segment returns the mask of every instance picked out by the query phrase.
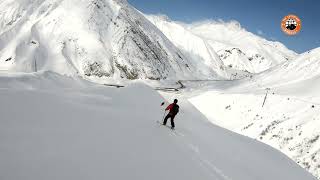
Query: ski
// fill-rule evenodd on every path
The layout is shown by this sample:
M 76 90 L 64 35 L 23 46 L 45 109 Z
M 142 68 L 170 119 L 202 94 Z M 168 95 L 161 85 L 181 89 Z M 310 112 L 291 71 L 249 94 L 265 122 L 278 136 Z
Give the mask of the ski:
M 170 129 L 173 131 L 176 129 L 172 129 L 170 126 L 166 125 L 163 125 L 163 123 L 159 121 L 157 121 L 157 123 Z

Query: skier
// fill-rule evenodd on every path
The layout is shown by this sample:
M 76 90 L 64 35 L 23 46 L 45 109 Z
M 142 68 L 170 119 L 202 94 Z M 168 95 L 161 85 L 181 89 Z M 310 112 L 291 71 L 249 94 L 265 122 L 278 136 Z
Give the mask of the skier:
M 174 129 L 175 128 L 174 119 L 176 115 L 179 111 L 179 106 L 177 104 L 178 100 L 176 99 L 174 99 L 174 102 L 168 106 L 165 110 L 166 111 L 170 110 L 169 111 L 169 112 L 165 118 L 164 117 L 163 125 L 167 125 L 166 124 L 169 117 L 171 121 L 171 129 Z

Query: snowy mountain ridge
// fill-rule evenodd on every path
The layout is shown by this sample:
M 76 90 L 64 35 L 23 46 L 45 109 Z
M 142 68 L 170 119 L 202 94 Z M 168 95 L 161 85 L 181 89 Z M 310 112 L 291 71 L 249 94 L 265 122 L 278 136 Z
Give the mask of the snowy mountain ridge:
M 214 71 L 205 65 L 190 60 L 178 49 L 151 23 L 140 13 L 125 1 L 107 0 L 82 1 L 74 0 L 44 0 L 40 1 L 22 0 L 7 0 L 0 3 L 1 12 L 0 17 L 0 69 L 9 71 L 32 72 L 42 70 L 49 70 L 63 74 L 109 78 L 140 79 L 162 79 L 173 78 L 177 79 L 218 77 Z
M 156 16 L 145 16 L 125 1 L 107 0 L 82 1 L 68 0 L 41 1 L 19 0 L 6 0 L 0 4 L 0 8 L 5 10 L 0 13 L 0 69 L 7 71 L 34 72 L 41 70 L 47 70 L 70 75 L 78 75 L 89 78 L 97 77 L 115 79 L 152 79 L 156 80 L 163 79 L 219 79 L 240 78 L 256 72 L 260 72 L 267 69 L 284 60 L 293 58 L 296 54 L 285 48 L 282 44 L 266 41 L 244 30 L 236 22 L 224 23 L 213 22 L 187 25 Z
M 239 22 L 235 21 L 225 22 L 221 20 L 217 21 L 211 20 L 207 20 L 188 24 L 170 20 L 166 15 L 146 15 L 147 18 L 153 23 L 180 49 L 196 60 L 202 60 L 208 62 L 217 61 L 221 61 L 220 63 L 230 68 L 255 73 L 261 72 L 277 65 L 278 64 L 287 60 L 291 60 L 297 57 L 296 53 L 288 49 L 282 43 L 269 41 L 251 33 L 242 28 Z

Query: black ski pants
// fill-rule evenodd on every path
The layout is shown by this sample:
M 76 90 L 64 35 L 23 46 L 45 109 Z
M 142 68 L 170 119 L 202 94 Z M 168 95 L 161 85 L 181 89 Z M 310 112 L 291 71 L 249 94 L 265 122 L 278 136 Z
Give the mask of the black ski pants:
M 171 127 L 173 127 L 174 129 L 175 125 L 174 121 L 175 115 L 173 115 L 169 113 L 164 119 L 163 123 L 165 126 L 169 117 L 171 121 Z

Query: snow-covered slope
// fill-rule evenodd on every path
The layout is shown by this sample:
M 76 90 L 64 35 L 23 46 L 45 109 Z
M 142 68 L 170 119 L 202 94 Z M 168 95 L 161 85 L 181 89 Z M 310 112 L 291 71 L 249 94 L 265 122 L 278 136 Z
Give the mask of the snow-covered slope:
M 250 79 L 235 82 L 213 83 L 209 83 L 202 88 L 205 92 L 198 96 L 191 98 L 190 101 L 210 120 L 215 124 L 259 140 L 272 146 L 282 151 L 311 173 L 320 178 L 320 129 L 320 118 L 319 114 L 320 108 L 320 49 L 318 48 L 300 55 L 297 59 L 285 62 L 278 66 L 271 69 L 266 72 L 259 74 Z
M 256 72 L 267 71 L 242 81 L 209 83 L 203 82 L 196 82 L 197 91 L 187 87 L 181 97 L 201 95 L 191 99 L 192 103 L 212 121 L 219 125 L 255 138 L 272 145 L 288 155 L 315 175 L 319 176 L 319 137 L 318 124 L 319 96 L 319 49 L 299 56 L 279 43 L 267 41 L 246 31 L 236 23 L 210 22 L 190 24 L 184 24 L 153 16 L 145 16 L 123 0 L 5 0 L 0 2 L 0 74 L 0 94 L 1 98 L 0 119 L 0 179 L 186 179 L 236 179 L 240 180 L 273 179 L 307 180 L 313 178 L 284 156 L 267 146 L 212 125 L 191 105 L 182 99 L 182 110 L 177 119 L 178 129 L 176 134 L 156 125 L 155 120 L 163 116 L 157 104 L 163 99 L 151 89 L 143 85 L 135 85 L 122 89 L 110 89 L 81 80 L 60 76 L 65 74 L 101 82 L 107 78 L 115 82 L 135 79 L 166 80 L 149 83 L 169 84 L 178 79 L 199 79 L 236 78 Z M 266 88 L 271 88 L 264 107 L 260 108 Z M 18 71 L 31 74 L 7 74 Z M 281 66 L 273 67 L 280 62 Z M 48 70 L 56 73 L 44 72 Z
M 264 144 L 210 124 L 191 104 L 181 99 L 181 113 L 176 117 L 177 130 L 174 132 L 156 123 L 163 115 L 159 105 L 163 98 L 153 90 L 142 84 L 133 84 L 126 88 L 110 88 L 93 84 L 79 79 L 74 79 L 48 72 L 34 74 L 0 74 L 0 160 L 0 176 L 2 180 L 24 180 L 57 179 L 61 180 L 130 179 L 135 180 L 148 179 L 159 180 L 167 179 L 236 180 L 281 180 L 285 179 L 296 180 L 309 180 L 316 179 L 278 151 Z
M 247 85 L 252 86 L 253 83 L 258 87 L 259 86 L 269 87 L 269 88 L 282 86 L 302 82 L 316 78 L 320 76 L 319 65 L 320 67 L 320 48 L 314 49 L 299 55 L 296 59 L 287 61 L 277 66 L 255 76 L 245 83 L 242 83 L 243 88 L 245 89 Z M 303 91 L 305 94 L 309 94 L 310 90 L 314 90 L 313 86 L 308 86 L 311 87 Z M 302 92 L 301 89 L 291 88 L 294 90 Z M 318 85 L 314 82 L 314 86 Z
M 204 64 L 192 61 L 182 53 L 151 23 L 139 12 L 124 0 L 95 0 L 91 1 L 81 0 L 6 0 L 0 2 L 0 70 L 31 72 L 42 70 L 50 70 L 62 74 L 78 74 L 82 76 L 91 76 L 132 79 L 143 78 L 141 79 L 192 78 L 217 77 L 215 72 Z
M 261 72 L 289 59 L 295 58 L 297 54 L 292 51 L 287 49 L 284 45 L 278 42 L 274 42 L 268 41 L 243 29 L 238 22 L 232 21 L 227 23 L 222 21 L 207 21 L 188 24 L 183 23 L 170 20 L 168 17 L 161 15 L 147 15 L 146 17 L 158 27 L 174 44 L 189 56 L 199 61 L 203 61 L 210 65 L 215 69 L 218 69 L 223 64 L 229 68 L 256 73 Z

